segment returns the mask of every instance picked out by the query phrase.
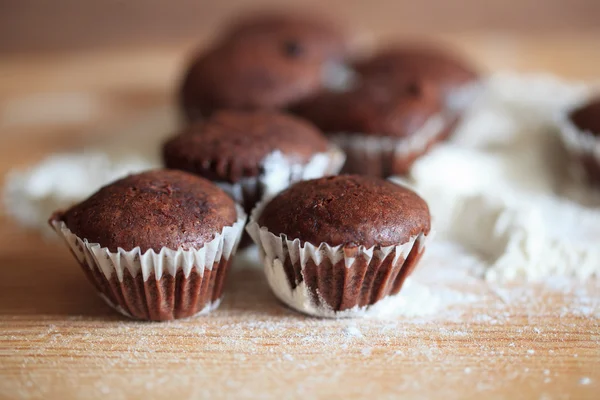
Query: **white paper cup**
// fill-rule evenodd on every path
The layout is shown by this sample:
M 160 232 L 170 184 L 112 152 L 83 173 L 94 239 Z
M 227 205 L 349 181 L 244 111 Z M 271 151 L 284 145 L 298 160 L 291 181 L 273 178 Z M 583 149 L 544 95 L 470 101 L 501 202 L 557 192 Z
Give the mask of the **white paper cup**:
M 411 238 L 408 242 L 386 247 L 376 246 L 369 248 L 362 246 L 333 246 L 323 242 L 317 246 L 289 238 L 285 235 L 276 235 L 256 222 L 267 201 L 263 201 L 256 208 L 246 229 L 258 247 L 268 282 L 275 295 L 287 305 L 296 310 L 313 316 L 338 318 L 363 316 L 370 310 L 398 293 L 406 279 L 414 269 L 423 254 L 428 235 L 423 233 Z M 395 306 L 392 301 L 388 306 Z
M 246 220 L 246 213 L 237 205 L 238 220 L 231 226 L 227 226 L 211 240 L 198 249 L 187 250 L 163 248 L 157 253 L 152 249 L 142 252 L 139 247 L 127 251 L 119 247 L 115 253 L 97 243 L 91 243 L 73 233 L 60 218 L 60 213 L 55 214 L 50 221 L 51 226 L 65 242 L 78 261 L 87 276 L 107 303 L 121 313 L 132 318 L 148 320 L 169 320 L 207 313 L 219 306 L 223 290 L 223 285 L 231 259 L 238 246 Z

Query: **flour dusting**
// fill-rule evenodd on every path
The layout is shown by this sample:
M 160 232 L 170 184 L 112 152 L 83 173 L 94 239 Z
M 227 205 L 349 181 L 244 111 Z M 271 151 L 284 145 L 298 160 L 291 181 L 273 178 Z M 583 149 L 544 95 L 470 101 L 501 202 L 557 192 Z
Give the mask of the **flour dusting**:
M 568 174 L 570 162 L 558 137 L 556 117 L 589 96 L 590 88 L 584 85 L 564 82 L 550 76 L 498 74 L 490 78 L 482 95 L 450 143 L 440 145 L 429 154 L 418 160 L 412 170 L 408 181 L 428 202 L 432 211 L 435 226 L 441 235 L 457 241 L 486 261 L 485 276 L 489 281 L 538 280 L 553 276 L 571 276 L 583 280 L 600 274 L 600 249 L 596 244 L 600 234 L 600 209 L 587 207 L 600 205 L 599 194 L 577 182 Z
M 110 132 L 100 132 L 90 135 L 92 141 L 79 152 L 55 154 L 49 156 L 30 168 L 10 171 L 6 178 L 6 183 L 3 191 L 5 211 L 24 226 L 36 228 L 46 233 L 52 232 L 47 222 L 52 212 L 66 208 L 84 199 L 104 185 L 129 174 L 160 167 L 160 146 L 165 137 L 173 133 L 177 126 L 177 115 L 171 107 L 157 109 L 124 125 L 116 127 Z
M 589 385 L 591 383 L 591 379 L 588 377 L 584 377 L 580 379 L 579 383 L 582 385 Z

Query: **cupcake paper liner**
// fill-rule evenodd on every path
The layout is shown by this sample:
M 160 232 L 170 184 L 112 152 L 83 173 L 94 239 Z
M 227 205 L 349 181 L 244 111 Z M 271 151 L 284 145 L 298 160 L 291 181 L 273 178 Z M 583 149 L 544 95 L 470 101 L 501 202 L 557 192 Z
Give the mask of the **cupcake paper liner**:
M 345 160 L 345 154 L 338 148 L 332 145 L 327 152 L 315 154 L 306 164 L 293 163 L 279 151 L 274 152 L 265 158 L 263 165 L 263 171 L 259 176 L 246 178 L 234 184 L 223 182 L 214 182 L 237 202 L 244 205 L 247 212 L 262 199 L 273 195 L 288 187 L 292 183 L 299 181 L 337 174 L 340 170 Z
M 351 317 L 362 316 L 377 305 L 386 302 L 386 306 L 393 307 L 394 302 L 387 302 L 391 297 L 399 292 L 406 279 L 412 272 L 423 254 L 425 245 L 430 235 L 420 234 L 411 238 L 408 242 L 394 246 L 375 246 L 368 248 L 361 246 L 334 246 L 324 243 L 316 246 L 307 242 L 303 244 L 299 239 L 288 239 L 286 235 L 275 235 L 265 227 L 260 227 L 256 220 L 267 201 L 263 201 L 254 211 L 246 229 L 258 247 L 268 282 L 275 295 L 284 303 L 296 310 L 310 315 L 322 317 Z
M 579 129 L 569 118 L 569 111 L 557 115 L 556 120 L 561 138 L 567 150 L 571 155 L 574 160 L 571 171 L 578 180 L 587 181 L 600 188 L 600 137 L 596 136 L 591 132 Z
M 104 300 L 119 312 L 129 317 L 147 320 L 171 320 L 206 313 L 218 307 L 223 291 L 223 285 L 231 258 L 235 252 L 243 231 L 247 216 L 238 205 L 238 220 L 231 226 L 227 226 L 210 241 L 200 248 L 191 250 L 175 250 L 164 247 L 157 253 L 151 248 L 142 254 L 139 246 L 127 252 L 120 247 L 116 253 L 97 243 L 91 243 L 73 233 L 58 217 L 51 220 L 52 227 L 65 242 L 78 261 L 87 277 L 94 285 Z

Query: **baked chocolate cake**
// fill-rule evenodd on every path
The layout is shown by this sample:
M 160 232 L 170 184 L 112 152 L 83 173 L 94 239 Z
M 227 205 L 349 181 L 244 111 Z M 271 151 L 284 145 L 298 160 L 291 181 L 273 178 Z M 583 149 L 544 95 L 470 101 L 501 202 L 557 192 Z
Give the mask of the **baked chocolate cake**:
M 187 317 L 216 308 L 222 296 L 223 285 L 232 255 L 235 251 L 243 230 L 246 214 L 222 190 L 207 180 L 181 171 L 169 170 L 155 170 L 126 177 L 102 188 L 88 199 L 64 212 L 57 212 L 50 218 L 50 224 L 67 243 L 88 277 L 106 301 L 117 310 L 128 316 L 148 320 L 165 320 Z
M 407 277 L 415 267 L 423 253 L 424 242 L 431 229 L 429 209 L 425 201 L 412 191 L 379 178 L 354 175 L 341 175 L 300 182 L 295 184 L 255 210 L 247 229 L 260 250 L 268 280 L 274 293 L 290 307 L 312 315 L 333 317 L 358 315 L 377 303 L 398 293 Z

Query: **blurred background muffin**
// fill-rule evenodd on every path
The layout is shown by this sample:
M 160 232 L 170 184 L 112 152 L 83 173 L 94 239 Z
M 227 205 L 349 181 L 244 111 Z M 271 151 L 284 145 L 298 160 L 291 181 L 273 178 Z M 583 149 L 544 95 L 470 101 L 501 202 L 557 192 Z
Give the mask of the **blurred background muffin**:
M 213 181 L 224 190 L 249 213 L 262 197 L 275 194 L 295 181 L 337 174 L 342 166 L 344 159 L 343 153 L 329 142 L 315 126 L 298 118 L 282 113 L 267 111 L 243 111 L 221 110 L 205 120 L 191 124 L 163 144 L 163 160 L 167 168 L 183 170 Z
M 290 104 L 306 97 L 329 85 L 327 71 L 333 63 L 341 62 L 346 56 L 350 47 L 342 31 L 334 27 L 336 23 L 314 17 L 285 14 L 260 14 L 246 17 L 234 23 L 229 29 L 225 28 L 221 38 L 208 51 L 202 51 L 186 70 L 180 89 L 180 102 L 186 117 L 191 120 L 208 116 L 214 111 L 220 109 L 240 109 L 244 110 L 267 109 L 284 109 Z

